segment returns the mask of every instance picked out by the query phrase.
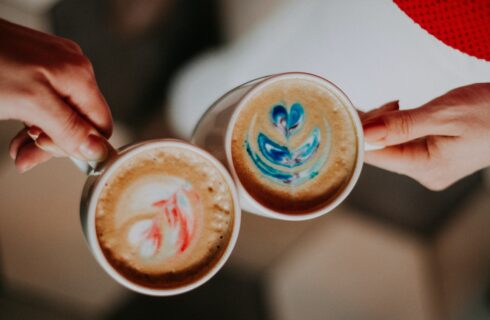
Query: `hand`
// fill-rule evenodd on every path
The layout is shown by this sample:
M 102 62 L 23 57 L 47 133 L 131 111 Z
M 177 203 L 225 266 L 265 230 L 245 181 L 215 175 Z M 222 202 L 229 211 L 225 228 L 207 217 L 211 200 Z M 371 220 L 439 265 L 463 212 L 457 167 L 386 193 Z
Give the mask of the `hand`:
M 51 150 L 58 149 L 54 153 L 59 156 L 69 155 L 86 160 L 98 160 L 107 154 L 107 148 L 102 137 L 108 138 L 112 131 L 112 120 L 109 108 L 98 88 L 92 66 L 75 42 L 19 26 L 0 19 L 0 119 L 15 119 L 24 122 L 26 127 L 11 140 L 10 153 L 19 171 L 23 172 L 51 158 L 52 154 L 41 149 Z
M 397 107 L 393 105 L 376 110 L 374 116 L 362 115 L 365 139 L 370 144 L 385 146 L 382 150 L 366 152 L 365 161 L 375 166 L 412 177 L 426 187 L 433 190 L 442 190 L 464 177 L 480 169 L 490 166 L 490 83 L 480 83 L 454 89 L 416 109 L 398 111 Z

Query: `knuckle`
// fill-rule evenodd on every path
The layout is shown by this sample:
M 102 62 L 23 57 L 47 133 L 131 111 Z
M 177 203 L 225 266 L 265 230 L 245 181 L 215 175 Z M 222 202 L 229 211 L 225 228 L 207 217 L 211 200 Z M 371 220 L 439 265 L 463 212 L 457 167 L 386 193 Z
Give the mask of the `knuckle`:
M 474 114 L 474 108 L 470 105 L 461 104 L 457 101 L 445 101 L 445 104 L 437 104 L 426 107 L 427 113 L 433 125 L 443 131 L 455 136 L 462 135 L 471 130 L 471 126 L 479 122 L 479 116 Z
M 92 65 L 90 61 L 86 55 L 80 54 L 81 55 L 77 55 L 75 59 L 75 64 L 80 68 L 91 72 L 93 69 Z
M 90 62 L 87 57 L 82 54 L 76 53 L 65 55 L 64 59 L 59 61 L 56 65 L 51 66 L 49 70 L 43 70 L 48 73 L 55 76 L 58 75 L 67 75 L 71 77 L 75 76 L 79 79 L 83 79 L 88 80 L 93 78 L 93 71 L 92 66 Z
M 82 51 L 82 50 L 79 44 L 76 42 L 72 40 L 68 39 L 63 39 L 63 44 L 70 49 L 78 53 L 81 53 Z
M 21 105 L 19 105 L 21 120 L 26 121 L 34 116 L 38 115 L 42 108 L 44 102 L 45 96 L 50 93 L 45 86 L 40 84 L 34 84 L 28 87 L 24 87 L 17 89 L 17 95 L 20 97 Z
M 444 107 L 439 107 L 433 109 L 430 115 L 435 124 L 440 127 L 446 127 L 449 129 L 455 129 L 459 127 L 463 123 L 465 123 L 465 118 L 466 118 L 465 114 L 461 109 L 456 106 L 446 106 Z
M 85 55 L 81 54 L 77 55 L 76 54 L 74 64 L 81 68 L 89 70 L 93 69 L 90 61 Z
M 412 128 L 413 124 L 413 119 L 410 113 L 404 112 L 405 113 L 400 113 L 399 118 L 398 116 L 397 121 L 393 121 L 392 123 L 394 131 L 400 136 L 405 137 L 410 137 L 411 135 Z
M 70 67 L 79 79 L 88 82 L 92 81 L 93 77 L 93 69 L 92 65 L 90 61 L 85 55 L 81 54 L 79 55 L 75 55 L 72 60 L 70 64 Z
M 89 81 L 93 81 L 94 75 L 93 67 L 89 59 L 79 50 L 72 50 L 66 51 L 66 45 L 64 50 L 58 50 L 58 55 L 49 62 L 44 62 L 33 65 L 30 68 L 31 76 L 41 79 L 47 79 L 51 80 L 60 77 L 66 80 L 66 75 L 69 78 L 75 77 L 82 80 Z M 74 41 L 72 44 L 78 46 Z M 72 40 L 64 40 L 64 42 Z
M 442 121 L 447 122 L 454 122 L 459 120 L 461 116 L 461 113 L 458 107 L 451 106 L 448 106 L 444 107 L 440 107 L 435 110 L 434 113 L 437 113 L 437 116 L 433 115 Z
M 63 124 L 60 128 L 60 130 L 58 133 L 60 137 L 63 137 L 66 142 L 66 146 L 67 152 L 71 153 L 75 152 L 78 147 L 78 141 L 80 141 L 84 135 L 87 135 L 86 130 L 83 124 L 81 119 L 75 113 L 71 113 L 63 120 Z
M 70 39 L 59 36 L 54 35 L 50 35 L 49 40 L 46 44 L 51 50 L 52 52 L 56 52 L 58 54 L 63 54 L 67 52 L 67 51 L 82 52 L 81 48 L 78 43 Z

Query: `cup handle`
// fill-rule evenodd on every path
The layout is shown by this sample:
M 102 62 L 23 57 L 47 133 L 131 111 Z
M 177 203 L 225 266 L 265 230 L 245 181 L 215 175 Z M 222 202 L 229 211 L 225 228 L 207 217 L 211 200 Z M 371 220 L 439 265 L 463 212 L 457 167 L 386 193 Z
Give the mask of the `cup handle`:
M 89 161 L 83 160 L 70 156 L 69 158 L 75 165 L 78 169 L 87 175 L 99 175 L 102 171 L 107 163 L 119 153 L 108 141 L 104 139 L 108 152 L 104 160 L 98 161 Z
M 90 175 L 94 173 L 96 168 L 98 164 L 98 162 L 94 161 L 86 161 L 70 156 L 69 159 L 74 163 L 76 167 L 86 175 Z

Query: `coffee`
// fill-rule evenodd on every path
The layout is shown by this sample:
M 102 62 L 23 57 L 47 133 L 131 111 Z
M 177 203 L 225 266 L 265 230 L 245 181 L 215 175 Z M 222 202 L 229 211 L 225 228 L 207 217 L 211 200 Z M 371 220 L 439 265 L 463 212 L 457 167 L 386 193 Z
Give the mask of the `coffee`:
M 231 154 L 234 170 L 240 182 L 248 194 L 262 205 L 275 211 L 290 214 L 309 213 L 328 205 L 342 192 L 352 177 L 356 164 L 358 148 L 356 127 L 346 106 L 335 92 L 314 80 L 287 78 L 273 81 L 252 92 L 244 99 L 232 132 L 231 147 Z
M 216 166 L 203 156 L 187 148 L 170 146 L 161 146 L 141 152 L 118 163 L 116 169 L 107 180 L 100 194 L 96 208 L 96 231 L 98 242 L 107 260 L 114 269 L 131 282 L 150 288 L 163 289 L 182 287 L 203 277 L 215 266 L 223 255 L 230 241 L 235 220 L 234 214 L 235 210 L 232 194 L 225 179 Z

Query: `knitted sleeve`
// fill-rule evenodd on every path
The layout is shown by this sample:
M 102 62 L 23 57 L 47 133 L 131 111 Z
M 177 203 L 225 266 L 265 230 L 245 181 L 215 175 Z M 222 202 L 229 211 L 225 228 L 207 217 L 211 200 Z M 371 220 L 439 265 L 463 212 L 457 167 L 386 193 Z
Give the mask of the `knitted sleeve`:
M 485 60 L 490 61 L 490 0 L 394 0 L 398 7 L 414 21 L 429 33 L 447 45 L 469 55 Z

